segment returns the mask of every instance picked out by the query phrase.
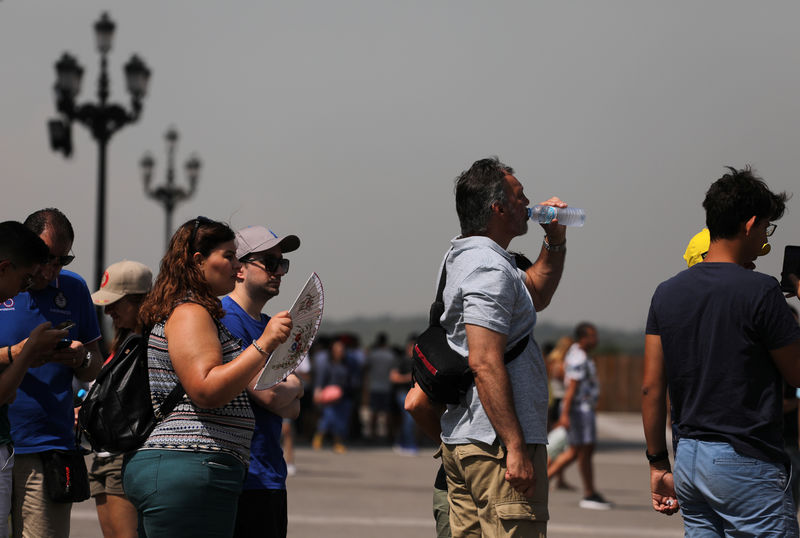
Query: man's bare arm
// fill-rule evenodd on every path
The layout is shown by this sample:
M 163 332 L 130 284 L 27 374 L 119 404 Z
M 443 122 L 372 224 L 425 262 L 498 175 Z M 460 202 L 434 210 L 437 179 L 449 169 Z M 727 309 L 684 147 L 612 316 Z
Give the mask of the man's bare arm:
M 533 496 L 535 482 L 534 469 L 527 452 L 527 447 L 515 410 L 510 380 L 504 361 L 504 352 L 507 341 L 506 335 L 476 325 L 466 324 L 466 332 L 469 351 L 469 366 L 473 370 L 479 398 L 490 421 L 507 450 L 506 462 L 507 466 L 506 479 L 512 487 L 527 497 Z
M 405 409 L 414 419 L 417 424 L 423 432 L 435 441 L 440 442 L 441 438 L 441 426 L 440 419 L 446 406 L 431 401 L 425 392 L 415 383 L 409 391 L 406 397 L 404 405 Z
M 793 386 L 800 387 L 800 340 L 797 340 L 781 348 L 769 351 L 774 363 L 786 381 Z
M 249 395 L 261 406 L 275 414 L 284 418 L 296 418 L 295 409 L 299 414 L 299 399 L 302 398 L 304 390 L 302 382 L 298 376 L 294 374 L 290 374 L 286 380 L 266 390 L 255 390 L 254 388 L 260 374 L 259 372 L 251 381 L 247 388 Z
M 531 295 L 536 311 L 540 311 L 548 306 L 558 286 L 563 272 L 565 256 L 565 249 L 558 252 L 547 250 L 543 245 L 536 261 L 526 272 L 526 285 Z M 552 246 L 563 245 L 566 241 L 566 227 L 557 223 L 542 224 L 547 237 L 548 244 Z M 554 197 L 541 204 L 559 207 L 567 207 L 566 203 Z
M 666 450 L 666 378 L 664 368 L 664 359 L 660 336 L 647 334 L 645 341 L 645 358 L 642 391 L 642 418 L 648 453 L 654 455 Z M 650 475 L 652 505 L 655 510 L 668 515 L 675 513 L 679 509 L 668 458 L 650 464 Z

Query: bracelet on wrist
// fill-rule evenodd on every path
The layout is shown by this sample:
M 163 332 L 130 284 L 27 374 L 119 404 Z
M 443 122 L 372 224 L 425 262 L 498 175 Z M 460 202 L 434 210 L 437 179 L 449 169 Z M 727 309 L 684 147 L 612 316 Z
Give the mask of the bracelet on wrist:
M 7 347 L 7 354 L 9 365 L 13 363 L 13 358 L 11 345 L 10 345 L 8 346 Z
M 253 339 L 252 344 L 255 349 L 266 358 L 270 357 L 269 356 L 269 352 L 268 354 L 258 343 L 255 339 Z
M 558 253 L 566 251 L 566 239 L 561 243 L 555 245 L 548 242 L 548 238 L 545 234 L 543 241 L 543 245 L 546 250 L 553 253 Z
M 78 368 L 78 370 L 83 370 L 87 368 L 91 365 L 92 357 L 92 353 L 88 351 L 87 352 L 84 358 Z

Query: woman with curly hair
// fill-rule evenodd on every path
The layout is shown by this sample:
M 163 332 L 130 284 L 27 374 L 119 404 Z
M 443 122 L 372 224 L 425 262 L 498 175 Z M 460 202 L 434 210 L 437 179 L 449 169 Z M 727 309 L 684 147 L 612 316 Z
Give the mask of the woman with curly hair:
M 219 297 L 232 291 L 240 264 L 235 255 L 234 233 L 226 224 L 199 217 L 183 224 L 172 237 L 153 288 L 140 308 L 140 322 L 150 329 L 148 341 L 148 361 L 151 396 L 154 406 L 159 406 L 179 382 L 186 393 L 168 416 L 158 424 L 143 445 L 126 462 L 124 470 L 124 490 L 137 509 L 139 536 L 212 536 L 227 537 L 233 534 L 237 502 L 245 477 L 254 418 L 244 389 L 264 365 L 269 354 L 289 336 L 291 320 L 287 311 L 273 317 L 258 339 L 243 343 L 228 332 L 220 322 L 223 312 Z

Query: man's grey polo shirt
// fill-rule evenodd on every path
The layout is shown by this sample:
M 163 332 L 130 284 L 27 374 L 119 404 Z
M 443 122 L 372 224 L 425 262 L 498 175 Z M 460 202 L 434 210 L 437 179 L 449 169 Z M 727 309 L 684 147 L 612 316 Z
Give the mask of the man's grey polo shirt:
M 444 259 L 447 266 L 446 284 L 443 294 L 445 309 L 440 322 L 447 332 L 449 346 L 464 356 L 468 356 L 465 324 L 477 325 L 508 336 L 507 350 L 528 334 L 531 338 L 525 350 L 514 360 L 506 366 L 511 382 L 514 404 L 526 443 L 546 444 L 546 421 L 548 398 L 548 385 L 544 361 L 532 333 L 536 320 L 536 314 L 530 294 L 525 284 L 525 274 L 516 267 L 514 257 L 487 236 L 472 236 L 452 239 L 452 249 Z M 441 419 L 443 442 L 450 444 L 467 444 L 477 442 L 492 444 L 498 437 L 479 400 L 474 383 L 461 403 L 448 406 Z

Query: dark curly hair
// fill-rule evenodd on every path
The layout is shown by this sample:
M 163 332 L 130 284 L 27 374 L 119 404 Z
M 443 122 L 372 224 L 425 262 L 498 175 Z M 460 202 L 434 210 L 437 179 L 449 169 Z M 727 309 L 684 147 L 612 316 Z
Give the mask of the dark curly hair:
M 731 239 L 739 233 L 740 226 L 755 215 L 757 221 L 764 219 L 771 221 L 780 219 L 785 211 L 785 204 L 789 197 L 784 191 L 778 194 L 771 192 L 764 181 L 754 173 L 749 165 L 740 170 L 731 167 L 725 167 L 730 171 L 714 182 L 707 191 L 703 206 L 706 211 L 706 224 L 712 241 L 719 239 Z
M 187 299 L 204 307 L 214 319 L 221 319 L 224 314 L 220 301 L 214 294 L 193 258 L 195 251 L 207 256 L 222 243 L 234 240 L 235 234 L 227 224 L 199 217 L 183 224 L 173 235 L 166 253 L 161 261 L 160 270 L 152 289 L 143 302 L 139 314 L 139 319 L 143 327 L 151 327 L 155 324 L 166 320 L 177 305 Z
M 479 234 L 486 232 L 494 203 L 506 204 L 505 176 L 514 174 L 513 169 L 502 163 L 496 156 L 475 161 L 469 169 L 463 172 L 456 178 L 455 185 L 456 207 L 461 229 L 461 234 L 465 236 Z

